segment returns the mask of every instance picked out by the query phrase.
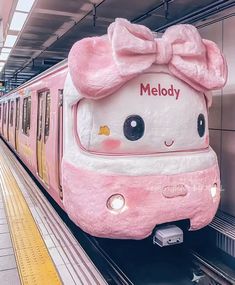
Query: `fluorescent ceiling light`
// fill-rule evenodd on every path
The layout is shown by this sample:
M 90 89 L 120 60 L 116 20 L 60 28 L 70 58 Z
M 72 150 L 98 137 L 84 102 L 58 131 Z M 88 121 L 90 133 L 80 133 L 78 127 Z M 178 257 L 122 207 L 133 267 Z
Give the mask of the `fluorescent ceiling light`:
M 19 12 L 14 12 L 11 22 L 10 27 L 9 29 L 15 31 L 20 31 L 22 28 L 27 18 L 28 14 Z
M 7 53 L 1 53 L 0 56 L 0 60 L 6 61 L 8 58 L 9 54 Z
M 10 53 L 12 49 L 10 48 L 2 48 L 1 52 L 4 53 Z
M 17 36 L 15 35 L 7 35 L 4 45 L 6 47 L 13 47 L 17 39 Z
M 28 12 L 30 11 L 35 1 L 36 0 L 19 0 L 17 5 L 16 8 L 17 11 Z

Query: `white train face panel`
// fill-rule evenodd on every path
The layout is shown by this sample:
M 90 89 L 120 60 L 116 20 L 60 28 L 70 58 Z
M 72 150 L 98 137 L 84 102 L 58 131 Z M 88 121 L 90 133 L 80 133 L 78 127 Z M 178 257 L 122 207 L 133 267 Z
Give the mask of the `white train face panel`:
M 220 209 L 235 216 L 235 181 L 234 177 L 235 167 L 234 161 L 235 153 L 235 111 L 235 82 L 234 78 L 235 62 L 235 36 L 234 38 L 235 16 L 229 18 L 210 25 L 200 29 L 200 32 L 203 37 L 215 41 L 220 46 L 227 61 L 228 67 L 228 80 L 224 88 L 220 91 L 213 91 L 213 103 L 209 113 L 209 128 L 211 128 L 210 133 L 210 143 L 218 155 L 221 172 L 221 177 L 223 190 L 221 196 L 221 200 Z
M 91 152 L 107 154 L 120 154 L 125 155 L 166 153 L 178 151 L 188 151 L 199 150 L 207 148 L 209 144 L 208 133 L 207 108 L 204 94 L 196 91 L 178 79 L 165 73 L 156 73 L 152 72 L 138 76 L 115 93 L 112 96 L 98 100 L 94 100 L 84 99 L 79 103 L 77 117 L 77 131 L 82 147 Z M 199 128 L 203 131 L 199 134 Z

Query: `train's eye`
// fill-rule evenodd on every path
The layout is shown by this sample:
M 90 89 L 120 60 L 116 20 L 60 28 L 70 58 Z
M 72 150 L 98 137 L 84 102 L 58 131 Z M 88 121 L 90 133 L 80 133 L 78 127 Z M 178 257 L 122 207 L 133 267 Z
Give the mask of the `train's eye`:
M 203 114 L 199 114 L 197 122 L 197 127 L 198 133 L 200 137 L 204 137 L 203 136 L 205 132 L 205 118 Z
M 123 127 L 123 131 L 126 138 L 131 141 L 135 141 L 139 139 L 143 136 L 145 128 L 145 124 L 143 119 L 138 115 L 132 115 L 128 116 L 124 123 Z

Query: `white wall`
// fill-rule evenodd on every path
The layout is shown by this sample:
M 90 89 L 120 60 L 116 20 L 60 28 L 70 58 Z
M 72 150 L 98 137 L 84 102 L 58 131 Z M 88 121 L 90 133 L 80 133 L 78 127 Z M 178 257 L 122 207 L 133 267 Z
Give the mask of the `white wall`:
M 235 216 L 235 16 L 221 21 L 202 28 L 199 30 L 203 38 L 210 39 L 217 43 L 222 50 L 226 58 L 228 65 L 228 81 L 223 90 L 215 91 L 213 94 L 213 103 L 209 115 L 210 139 L 210 143 L 218 155 L 220 165 L 222 185 L 224 189 L 221 201 L 220 209 L 230 214 Z

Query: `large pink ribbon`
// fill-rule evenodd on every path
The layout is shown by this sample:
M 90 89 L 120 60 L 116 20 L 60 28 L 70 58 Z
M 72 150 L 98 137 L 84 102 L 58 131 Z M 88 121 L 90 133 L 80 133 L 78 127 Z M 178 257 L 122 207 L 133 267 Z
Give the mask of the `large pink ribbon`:
M 84 97 L 89 98 L 97 99 L 105 97 L 116 91 L 129 80 L 148 69 L 152 64 L 167 65 L 170 73 L 188 84 L 198 91 L 204 92 L 215 89 L 222 88 L 226 82 L 227 78 L 227 66 L 223 56 L 215 43 L 201 38 L 196 28 L 191 25 L 179 25 L 173 26 L 167 29 L 161 38 L 156 38 L 152 32 L 146 27 L 141 25 L 133 24 L 124 19 L 115 19 L 117 20 L 108 27 L 108 36 L 86 38 L 75 43 L 70 52 L 68 59 L 69 71 L 73 82 L 76 88 L 81 92 Z

